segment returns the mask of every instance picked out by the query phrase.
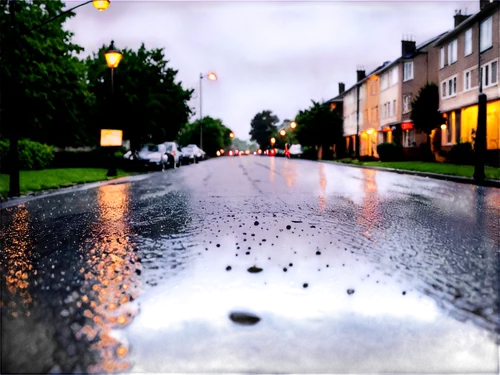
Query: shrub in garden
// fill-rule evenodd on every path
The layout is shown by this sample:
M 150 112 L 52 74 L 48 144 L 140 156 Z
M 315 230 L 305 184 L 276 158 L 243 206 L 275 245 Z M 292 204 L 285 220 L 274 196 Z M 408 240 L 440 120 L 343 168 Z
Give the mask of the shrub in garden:
M 402 146 L 398 144 L 392 143 L 382 143 L 377 146 L 377 152 L 381 161 L 398 161 L 403 160 L 403 153 Z
M 46 144 L 44 144 L 26 139 L 23 139 L 18 141 L 19 165 L 20 170 L 39 170 L 49 167 L 54 158 L 54 147 Z M 7 140 L 0 140 L 0 170 L 4 173 L 8 173 L 8 168 L 10 164 L 10 142 Z
M 447 156 L 448 161 L 455 164 L 472 165 L 474 164 L 474 155 L 471 143 L 467 142 L 465 143 L 460 143 L 453 146 L 448 153 Z

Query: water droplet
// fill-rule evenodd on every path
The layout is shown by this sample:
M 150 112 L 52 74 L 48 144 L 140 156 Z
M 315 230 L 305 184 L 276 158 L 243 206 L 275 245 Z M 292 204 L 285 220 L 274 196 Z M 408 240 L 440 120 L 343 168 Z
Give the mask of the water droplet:
M 288 224 L 286 227 L 287 230 L 290 230 L 291 228 L 290 224 L 289 226 Z
M 256 220 L 254 223 L 255 226 L 258 226 L 259 224 L 258 220 L 257 222 Z
M 307 282 L 306 284 L 305 282 L 303 285 L 304 288 L 307 288 L 308 286 Z
M 230 271 L 232 269 L 231 266 L 227 266 L 226 269 L 226 271 Z
M 234 322 L 241 325 L 253 325 L 259 322 L 261 319 L 257 316 L 253 314 L 245 313 L 235 312 L 230 314 L 230 319 Z
M 255 266 L 251 266 L 253 267 L 250 267 L 247 271 L 251 273 L 258 273 L 263 271 L 263 269 Z
M 348 295 L 352 295 L 355 291 L 352 289 L 348 289 L 347 292 Z

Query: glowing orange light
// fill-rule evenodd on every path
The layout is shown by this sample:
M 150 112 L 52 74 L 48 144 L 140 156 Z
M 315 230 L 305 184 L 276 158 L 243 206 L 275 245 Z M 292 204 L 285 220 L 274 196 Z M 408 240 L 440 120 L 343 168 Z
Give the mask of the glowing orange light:
M 367 132 L 367 134 L 371 135 L 372 134 L 374 130 L 372 129 L 368 129 Z
M 114 45 L 114 41 L 111 41 L 111 45 L 105 53 L 105 57 L 107 64 L 109 68 L 117 68 L 122 58 L 122 54 L 119 50 L 118 51 Z
M 444 130 L 448 129 L 447 128 L 447 125 L 443 124 L 442 126 L 441 124 L 441 129 Z
M 110 0 L 93 0 L 92 2 L 94 6 L 97 10 L 102 11 L 106 10 L 109 6 L 110 4 Z
M 232 156 L 233 156 L 233 151 L 229 151 L 229 155 Z
M 121 346 L 117 349 L 117 355 L 120 357 L 122 357 L 126 355 L 127 353 L 127 349 L 125 347 Z
M 218 157 L 222 155 L 221 154 L 220 151 L 217 151 L 216 154 Z
M 282 136 L 285 136 L 286 134 L 286 132 L 283 128 L 280 132 L 281 137 Z
M 290 123 L 290 126 L 292 129 L 296 128 L 297 124 L 295 121 L 294 121 Z
M 276 141 L 277 140 L 273 137 L 270 139 L 271 145 L 274 145 Z
M 231 137 L 229 138 L 234 138 L 235 136 L 233 132 L 230 132 L 229 136 Z
M 211 80 L 216 81 L 218 79 L 215 73 L 212 72 L 208 74 L 208 79 Z
M 260 149 L 259 148 L 257 152 L 259 155 L 262 154 L 262 150 Z

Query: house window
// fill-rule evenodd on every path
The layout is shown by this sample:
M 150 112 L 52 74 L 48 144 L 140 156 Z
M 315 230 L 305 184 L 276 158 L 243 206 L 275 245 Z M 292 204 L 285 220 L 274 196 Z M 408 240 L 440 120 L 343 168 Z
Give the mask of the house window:
M 492 17 L 489 17 L 481 23 L 480 28 L 480 51 L 482 52 L 491 47 L 492 47 Z
M 399 73 L 398 67 L 397 67 L 392 70 L 392 76 L 391 85 L 397 84 L 398 82 L 398 71 Z
M 396 100 L 394 100 L 393 103 L 392 109 L 393 113 L 392 114 L 393 116 L 396 115 Z
M 385 90 L 389 85 L 389 73 L 385 74 L 381 77 L 381 81 L 380 88 L 381 90 Z
M 472 72 L 468 71 L 464 73 L 464 91 L 469 90 L 470 90 L 471 86 L 471 73 Z
M 472 52 L 472 29 L 468 29 L 465 33 L 464 55 L 465 56 L 467 56 L 471 54 Z
M 403 81 L 407 81 L 413 79 L 413 62 L 405 62 L 404 65 L 403 77 Z
M 456 62 L 457 60 L 457 41 L 455 38 L 448 46 L 448 64 L 450 65 Z
M 384 104 L 383 112 L 383 116 L 384 118 L 388 117 L 387 107 L 387 103 Z
M 445 49 L 443 46 L 440 50 L 440 68 L 443 68 L 445 65 Z
M 415 130 L 413 129 L 403 130 L 403 147 L 414 147 L 415 139 Z
M 442 82 L 442 97 L 445 98 L 455 96 L 457 92 L 457 78 L 455 75 L 455 77 L 447 79 L 446 81 Z
M 481 67 L 481 71 L 482 81 L 484 87 L 489 87 L 497 84 L 498 80 L 498 60 L 497 60 L 490 62 Z
M 411 94 L 409 94 L 403 96 L 403 114 L 409 113 L 411 110 Z

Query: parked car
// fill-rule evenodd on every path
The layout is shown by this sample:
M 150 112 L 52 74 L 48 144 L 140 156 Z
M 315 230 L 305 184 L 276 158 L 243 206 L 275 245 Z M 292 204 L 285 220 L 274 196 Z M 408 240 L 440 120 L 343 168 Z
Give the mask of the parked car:
M 181 155 L 182 163 L 186 164 L 199 162 L 205 158 L 205 152 L 202 150 L 196 145 L 189 145 L 181 149 Z
M 292 157 L 301 157 L 303 153 L 303 152 L 302 148 L 300 144 L 293 144 L 295 145 L 291 145 L 289 149 L 290 155 Z
M 128 152 L 124 154 L 123 158 L 129 161 L 134 163 L 136 167 L 143 168 L 159 168 L 164 169 L 164 165 L 162 158 L 166 150 L 165 146 L 161 145 L 150 144 L 146 144 L 137 152 L 128 151 Z
M 167 165 L 170 167 L 175 168 L 180 167 L 182 162 L 181 155 L 182 155 L 178 144 L 174 142 L 166 142 L 162 144 L 166 147 L 165 155 L 166 153 L 167 157 Z

